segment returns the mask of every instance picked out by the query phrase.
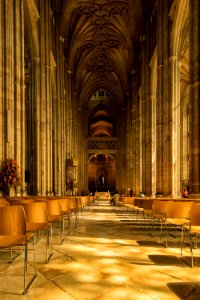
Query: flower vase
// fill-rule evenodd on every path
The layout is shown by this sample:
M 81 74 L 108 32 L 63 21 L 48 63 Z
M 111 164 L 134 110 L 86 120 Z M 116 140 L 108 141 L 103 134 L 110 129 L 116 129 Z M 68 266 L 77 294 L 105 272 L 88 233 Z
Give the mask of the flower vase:
M 9 188 L 9 197 L 14 197 L 15 195 L 15 188 L 12 184 Z

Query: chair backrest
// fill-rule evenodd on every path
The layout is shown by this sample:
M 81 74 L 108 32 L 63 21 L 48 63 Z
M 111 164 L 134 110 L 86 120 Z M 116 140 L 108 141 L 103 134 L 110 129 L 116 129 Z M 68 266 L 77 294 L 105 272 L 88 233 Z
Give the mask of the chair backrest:
M 192 201 L 188 201 L 182 200 L 184 201 L 174 200 L 169 200 L 169 205 L 167 209 L 166 216 L 168 218 L 180 218 L 189 219 L 190 215 L 190 212 L 192 207 L 194 203 Z
M 194 204 L 191 209 L 190 214 L 190 220 L 191 226 L 200 226 L 200 203 L 196 203 L 198 204 Z
M 153 204 L 154 200 L 155 199 L 147 199 L 149 200 L 144 200 L 143 203 L 143 208 L 146 209 L 152 209 Z
M 0 207 L 0 218 L 1 222 L 0 231 L 0 235 L 19 235 L 17 234 L 25 235 L 26 233 L 26 223 L 25 212 L 23 207 L 18 205 L 16 206 L 11 206 L 7 205 L 9 206 Z
M 126 204 L 130 204 L 133 205 L 134 203 L 134 198 L 132 197 L 127 196 L 125 197 L 124 198 L 124 202 L 125 206 Z
M 41 202 L 42 201 L 38 202 L 34 202 L 24 203 L 22 204 L 24 208 L 27 222 L 30 223 L 47 223 L 48 219 L 47 206 L 46 202 Z
M 167 200 L 154 200 L 152 207 L 153 215 L 161 214 L 166 215 L 167 209 L 169 205 L 169 201 Z
M 48 214 L 52 216 L 60 216 L 62 214 L 60 200 L 58 199 L 52 200 L 48 199 L 47 202 L 47 204 Z
M 76 210 L 77 208 L 77 202 L 75 197 L 69 197 L 67 201 L 68 201 L 68 203 L 70 210 Z
M 81 197 L 76 197 L 76 200 L 77 208 L 79 208 L 83 207 L 82 201 Z
M 0 201 L 0 206 L 8 206 L 9 204 L 7 200 L 3 198 L 1 198 Z
M 68 212 L 69 210 L 69 205 L 67 199 L 61 199 L 59 200 L 60 202 L 62 212 Z
M 145 199 L 135 198 L 134 203 L 135 206 L 139 208 L 143 208 L 143 204 L 145 200 L 146 201 Z

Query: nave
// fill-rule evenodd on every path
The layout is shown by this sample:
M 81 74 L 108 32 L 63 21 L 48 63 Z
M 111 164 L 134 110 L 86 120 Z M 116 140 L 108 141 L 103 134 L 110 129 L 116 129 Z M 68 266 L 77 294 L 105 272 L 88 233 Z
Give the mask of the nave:
M 200 280 L 199 276 L 200 260 L 199 253 L 194 251 L 195 263 L 193 268 L 189 268 L 190 253 L 189 248 L 185 247 L 183 260 L 181 259 L 179 242 L 180 234 L 177 238 L 172 234 L 166 249 L 160 239 L 160 228 L 156 224 L 152 227 L 151 220 L 144 226 L 142 214 L 135 215 L 122 207 L 111 206 L 107 201 L 96 200 L 79 215 L 78 223 L 75 227 L 75 215 L 71 219 L 69 231 L 65 238 L 64 242 L 60 245 L 60 226 L 53 226 L 53 254 L 47 265 L 44 261 L 45 256 L 44 241 L 41 235 L 36 246 L 36 258 L 38 275 L 30 287 L 27 295 L 15 295 L 21 292 L 22 281 L 20 273 L 23 268 L 23 263 L 20 256 L 16 258 L 12 264 L 5 263 L 6 252 L 0 252 L 0 299 L 5 300 L 10 299 L 15 300 L 19 299 L 72 300 L 106 300 L 110 299 L 121 300 L 151 300 L 200 299 Z M 32 253 L 28 258 L 29 263 L 28 268 L 32 273 Z

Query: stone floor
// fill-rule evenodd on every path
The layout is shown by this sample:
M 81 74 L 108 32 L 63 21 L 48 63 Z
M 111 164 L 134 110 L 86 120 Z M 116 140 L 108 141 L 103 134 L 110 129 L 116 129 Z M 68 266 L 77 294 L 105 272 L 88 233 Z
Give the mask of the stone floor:
M 190 249 L 185 245 L 183 260 L 180 256 L 180 232 L 171 230 L 169 245 L 165 248 L 160 239 L 160 229 L 155 225 L 152 230 L 150 221 L 144 229 L 143 219 L 127 212 L 118 207 L 110 206 L 107 202 L 97 201 L 82 215 L 76 229 L 74 225 L 75 220 L 73 216 L 69 233 L 61 246 L 60 241 L 59 228 L 54 227 L 53 244 L 53 255 L 48 263 L 44 263 L 45 253 L 45 244 L 42 235 L 37 244 L 36 256 L 38 275 L 25 295 L 19 295 L 23 288 L 23 261 L 21 256 L 17 257 L 12 264 L 5 263 L 7 252 L 0 252 L 0 299 L 54 300 L 137 300 L 171 300 L 180 299 L 189 300 L 200 299 L 200 253 L 198 249 L 194 252 L 195 259 L 193 268 L 189 267 L 190 259 Z M 30 250 L 28 273 L 32 273 L 32 254 Z

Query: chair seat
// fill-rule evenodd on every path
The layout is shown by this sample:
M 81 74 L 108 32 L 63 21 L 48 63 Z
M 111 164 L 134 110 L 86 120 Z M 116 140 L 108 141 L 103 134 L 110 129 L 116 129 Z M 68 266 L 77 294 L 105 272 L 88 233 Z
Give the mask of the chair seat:
M 183 218 L 166 218 L 166 223 L 175 225 L 176 226 L 180 226 L 189 224 L 191 222 L 187 219 Z
M 27 231 L 29 232 L 33 232 L 41 230 L 47 230 L 48 228 L 47 224 L 45 223 L 27 223 Z
M 144 209 L 144 214 L 148 215 L 152 215 L 153 212 L 152 209 Z
M 155 218 L 161 219 L 165 217 L 165 213 L 154 213 L 153 216 Z
M 8 235 L 1 235 L 0 238 L 0 248 L 12 247 L 13 246 L 20 245 L 24 245 L 25 243 L 25 235 L 12 235 L 14 236 Z
M 60 221 L 61 217 L 60 216 L 52 215 L 48 215 L 48 222 L 50 223 L 58 221 Z
M 191 233 L 195 233 L 200 234 L 200 226 L 194 226 L 196 225 L 192 226 L 191 225 L 190 231 Z

